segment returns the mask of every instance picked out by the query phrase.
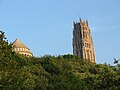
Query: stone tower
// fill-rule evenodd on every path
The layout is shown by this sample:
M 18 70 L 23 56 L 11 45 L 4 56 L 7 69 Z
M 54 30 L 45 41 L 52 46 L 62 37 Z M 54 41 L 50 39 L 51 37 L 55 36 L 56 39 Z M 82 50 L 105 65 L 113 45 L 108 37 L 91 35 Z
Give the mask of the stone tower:
M 94 51 L 94 48 L 91 34 L 90 29 L 88 25 L 88 21 L 87 20 L 83 22 L 82 23 L 82 19 L 81 18 L 79 22 L 74 22 L 73 37 L 73 54 L 78 56 L 86 62 L 89 61 L 95 63 L 96 63 Z

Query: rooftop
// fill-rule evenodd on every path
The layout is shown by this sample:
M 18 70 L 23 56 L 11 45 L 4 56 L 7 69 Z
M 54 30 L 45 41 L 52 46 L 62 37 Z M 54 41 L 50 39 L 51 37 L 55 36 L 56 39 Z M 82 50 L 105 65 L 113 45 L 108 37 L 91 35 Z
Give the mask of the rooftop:
M 12 46 L 18 48 L 25 48 L 30 49 L 22 43 L 19 39 L 17 39 L 13 42 Z

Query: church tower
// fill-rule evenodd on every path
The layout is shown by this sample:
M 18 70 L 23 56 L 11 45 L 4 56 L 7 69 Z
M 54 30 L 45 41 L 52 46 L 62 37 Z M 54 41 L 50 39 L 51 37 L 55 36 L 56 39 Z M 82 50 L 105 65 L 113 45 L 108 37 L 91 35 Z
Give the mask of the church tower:
M 94 51 L 94 48 L 91 34 L 90 29 L 88 25 L 88 21 L 87 20 L 83 22 L 82 23 L 82 19 L 81 18 L 79 22 L 74 22 L 73 37 L 73 54 L 78 56 L 86 62 L 89 61 L 87 62 L 91 62 L 96 63 Z

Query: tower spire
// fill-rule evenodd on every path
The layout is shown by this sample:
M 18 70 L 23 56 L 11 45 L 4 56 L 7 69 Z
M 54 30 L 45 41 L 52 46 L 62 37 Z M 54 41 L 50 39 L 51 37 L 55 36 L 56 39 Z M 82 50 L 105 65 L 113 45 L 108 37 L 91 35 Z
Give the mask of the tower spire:
M 82 19 L 80 17 L 80 23 L 82 23 Z
M 86 23 L 88 27 L 88 20 L 86 20 Z

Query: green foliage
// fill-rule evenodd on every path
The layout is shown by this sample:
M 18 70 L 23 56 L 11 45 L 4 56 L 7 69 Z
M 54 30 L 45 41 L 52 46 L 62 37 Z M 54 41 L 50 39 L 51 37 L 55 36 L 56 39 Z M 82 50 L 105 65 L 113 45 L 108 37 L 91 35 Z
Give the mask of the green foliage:
M 115 64 L 117 64 L 117 66 L 112 66 L 105 64 L 99 64 L 89 63 L 85 63 L 78 57 L 70 54 L 66 55 L 53 56 L 47 55 L 44 56 L 39 58 L 35 57 L 30 58 L 17 54 L 14 52 L 12 50 L 11 44 L 9 44 L 5 37 L 4 32 L 1 31 L 0 34 L 0 90 L 119 90 L 120 88 L 120 65 L 119 65 L 117 60 L 115 58 Z

